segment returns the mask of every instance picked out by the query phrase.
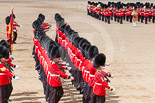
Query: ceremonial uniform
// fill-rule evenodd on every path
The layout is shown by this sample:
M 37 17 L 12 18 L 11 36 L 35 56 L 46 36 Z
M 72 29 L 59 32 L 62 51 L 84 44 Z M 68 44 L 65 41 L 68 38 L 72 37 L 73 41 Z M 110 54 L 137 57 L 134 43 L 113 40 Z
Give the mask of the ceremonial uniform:
M 152 12 L 152 22 L 155 23 L 155 7 L 154 5 Z
M 140 10 L 141 19 L 141 23 L 143 23 L 144 17 L 144 11 L 142 7 Z
M 104 79 L 104 77 L 100 71 L 97 71 L 95 75 L 94 82 L 95 82 L 93 88 L 93 92 L 95 95 L 96 99 L 96 103 L 104 103 L 105 101 L 105 97 L 106 93 L 105 88 L 111 89 L 110 88 L 108 85 L 108 84 Z
M 145 23 L 146 24 L 147 24 L 147 20 L 149 16 L 149 13 L 147 9 L 144 10 Z
M 11 85 L 10 87 L 11 81 L 12 76 L 13 78 L 13 74 L 9 71 L 11 71 L 10 68 L 9 64 L 6 63 L 6 61 L 9 57 L 9 49 L 2 45 L 0 45 L 0 103 L 8 103 L 8 100 L 11 94 L 12 90 Z
M 102 53 L 98 54 L 97 54 L 94 59 L 93 62 L 93 67 L 96 67 L 97 71 L 95 74 L 94 80 L 93 93 L 95 95 L 96 103 L 105 103 L 105 97 L 106 93 L 105 88 L 107 88 L 112 90 L 114 89 L 111 89 L 108 85 L 108 83 L 104 80 L 105 76 L 107 79 L 105 72 L 102 71 L 102 67 L 106 66 L 105 65 L 106 58 L 104 54 Z M 111 75 L 110 73 L 109 78 Z

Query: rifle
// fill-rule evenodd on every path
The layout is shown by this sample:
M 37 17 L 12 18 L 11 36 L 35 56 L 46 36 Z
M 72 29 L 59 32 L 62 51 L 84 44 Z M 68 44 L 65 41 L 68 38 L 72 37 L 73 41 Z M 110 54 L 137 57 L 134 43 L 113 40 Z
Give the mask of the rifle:
M 10 72 L 14 71 L 11 67 L 7 62 L 4 62 L 0 61 L 0 62 L 4 63 L 5 67 L 8 69 L 9 69 Z
M 109 78 L 101 71 L 102 75 L 106 78 L 106 81 L 110 83 L 111 82 Z

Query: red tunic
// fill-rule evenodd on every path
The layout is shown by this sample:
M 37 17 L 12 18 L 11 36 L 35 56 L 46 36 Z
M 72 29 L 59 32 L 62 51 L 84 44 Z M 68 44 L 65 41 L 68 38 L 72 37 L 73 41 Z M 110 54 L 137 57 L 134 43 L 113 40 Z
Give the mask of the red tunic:
M 94 81 L 95 83 L 93 89 L 93 93 L 96 95 L 102 96 L 106 95 L 106 91 L 105 88 L 111 89 L 110 88 L 108 85 L 108 84 L 104 79 L 104 77 L 101 72 L 96 72 L 95 75 Z
M 4 63 L 0 62 L 0 85 L 6 85 L 10 83 L 10 78 L 8 77 L 13 77 L 13 74 L 8 71 L 7 69 L 5 70 L 1 70 L 1 68 L 5 67 Z

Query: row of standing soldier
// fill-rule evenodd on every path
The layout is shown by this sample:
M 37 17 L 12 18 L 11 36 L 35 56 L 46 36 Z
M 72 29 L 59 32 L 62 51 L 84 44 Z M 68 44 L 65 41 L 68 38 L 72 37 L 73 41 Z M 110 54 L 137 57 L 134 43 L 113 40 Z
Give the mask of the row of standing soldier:
M 43 84 L 44 92 L 46 95 L 46 100 L 50 103 L 56 103 L 60 100 L 63 95 L 63 91 L 62 87 L 61 82 L 57 80 L 59 77 L 55 80 L 56 79 L 51 79 L 51 80 L 48 84 L 47 81 L 48 77 L 44 70 L 45 69 L 41 64 L 39 60 L 40 58 L 36 52 L 37 48 L 35 44 L 36 40 L 38 40 L 41 45 L 45 50 L 52 62 L 51 63 L 55 65 L 56 64 L 58 69 L 54 69 L 54 67 L 48 68 L 52 72 L 54 73 L 53 78 L 56 76 L 59 76 L 67 78 L 71 78 L 72 82 L 77 89 L 78 90 L 80 90 L 80 93 L 83 93 L 83 102 L 86 103 L 90 102 L 95 103 L 100 101 L 105 102 L 105 94 L 106 96 L 105 88 L 107 88 L 113 91 L 115 89 L 109 87 L 107 82 L 103 79 L 108 76 L 110 77 L 114 77 L 109 73 L 107 73 L 102 70 L 105 65 L 106 59 L 105 55 L 103 53 L 99 53 L 97 48 L 96 46 L 92 46 L 87 40 L 78 36 L 78 33 L 71 29 L 69 25 L 67 25 L 62 17 L 58 14 L 55 15 L 55 19 L 57 24 L 57 33 L 56 37 L 55 42 L 48 37 L 45 32 L 47 27 L 49 30 L 48 23 L 45 27 L 44 23 L 45 16 L 41 14 L 40 13 L 37 20 L 33 22 L 34 34 L 34 47 L 33 52 L 34 58 L 36 62 L 36 66 L 35 67 L 39 74 L 39 78 L 42 82 Z M 79 54 L 75 56 L 80 57 L 75 60 L 72 59 L 69 50 L 75 48 Z M 68 62 L 71 69 L 67 66 L 60 63 L 59 64 L 60 56 L 63 61 Z M 68 76 L 62 68 L 66 69 L 68 68 L 68 69 L 72 75 L 73 76 Z M 63 45 L 62 47 L 62 42 L 60 41 L 63 41 L 68 38 L 69 38 L 68 45 Z M 60 31 L 65 34 L 61 37 L 63 35 L 58 34 Z M 54 86 L 57 81 L 58 82 L 59 86 Z M 81 65 L 80 68 L 76 65 Z M 80 64 L 78 62 L 80 59 Z M 69 44 L 70 44 L 71 47 L 69 47 Z M 61 39 L 63 38 L 64 40 Z M 88 52 L 89 49 L 89 54 Z
M 73 80 L 74 80 L 74 77 L 71 76 L 66 74 L 64 70 L 68 68 L 66 65 L 59 62 L 60 61 L 60 57 L 61 51 L 60 52 L 61 47 L 54 41 L 46 35 L 46 33 L 50 28 L 52 26 L 47 23 L 44 23 L 45 17 L 43 14 L 39 14 L 38 19 L 34 21 L 32 27 L 33 25 L 34 31 L 33 29 L 34 35 L 34 43 L 38 43 L 41 44 L 42 48 L 42 52 L 41 50 L 42 56 L 39 56 L 39 54 L 37 50 L 41 48 L 34 44 L 33 52 L 32 53 L 36 62 L 36 64 L 35 68 L 38 72 L 39 76 L 39 78 L 43 84 L 44 92 L 46 101 L 49 103 L 58 103 L 61 98 L 63 95 L 64 94 L 60 77 L 67 78 Z M 50 64 L 48 64 L 48 68 L 45 68 L 44 66 L 45 62 L 46 64 L 49 57 L 50 61 Z M 47 53 L 48 57 L 44 57 L 44 60 L 46 61 L 40 61 L 46 53 Z M 52 74 L 48 75 L 49 71 Z M 47 52 L 43 52 L 43 50 L 45 51 Z M 47 69 L 47 72 L 45 72 L 46 70 Z M 49 66 L 50 65 L 52 66 Z M 48 79 L 49 78 L 51 79 Z
M 152 19 L 152 23 L 155 23 L 155 5 L 152 4 L 154 3 L 149 4 L 151 3 L 146 3 L 144 4 L 139 2 L 133 3 L 129 3 L 125 4 L 120 2 L 115 3 L 113 2 L 108 2 L 108 4 L 104 4 L 101 2 L 96 3 L 88 1 L 87 10 L 87 14 L 92 16 L 97 19 L 107 22 L 109 24 L 110 24 L 110 20 L 114 20 L 114 21 L 119 23 L 122 24 L 123 24 L 123 20 L 127 20 L 125 21 L 132 23 L 133 17 L 133 11 L 136 11 L 138 15 L 138 22 L 144 23 L 143 22 L 145 19 L 145 24 L 148 24 L 148 19 L 150 23 Z
M 64 20 L 59 14 L 56 14 L 55 17 L 55 18 L 57 26 L 56 34 L 57 32 L 56 40 L 62 47 L 63 55 L 62 59 L 68 63 L 72 68 L 70 71 L 72 75 L 75 79 L 76 80 L 72 81 L 73 85 L 79 90 L 82 95 L 83 93 L 83 103 L 97 103 L 101 102 L 104 103 L 105 101 L 105 97 L 106 93 L 105 88 L 107 88 L 112 91 L 115 89 L 108 86 L 108 81 L 107 83 L 106 79 L 109 80 L 108 77 L 114 77 L 111 73 L 107 73 L 103 71 L 104 68 L 110 64 L 106 64 L 106 57 L 103 53 L 99 53 L 98 48 L 90 43 L 87 39 L 80 37 L 77 32 L 74 31 Z

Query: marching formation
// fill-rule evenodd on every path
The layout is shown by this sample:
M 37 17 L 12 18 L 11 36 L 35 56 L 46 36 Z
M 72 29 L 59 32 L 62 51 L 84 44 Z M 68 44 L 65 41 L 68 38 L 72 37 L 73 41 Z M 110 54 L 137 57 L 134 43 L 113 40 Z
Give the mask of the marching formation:
M 36 61 L 36 65 L 35 68 L 38 72 L 39 76 L 39 78 L 43 84 L 44 92 L 46 101 L 49 103 L 58 103 L 61 98 L 62 97 L 64 92 L 63 91 L 62 85 L 60 77 L 68 79 L 71 79 L 73 85 L 80 91 L 79 93 L 83 94 L 83 103 L 99 103 L 99 101 L 105 102 L 106 88 L 111 89 L 109 90 L 114 91 L 114 88 L 111 88 L 108 84 L 109 80 L 108 77 L 112 77 L 114 76 L 110 74 L 112 73 L 107 73 L 103 71 L 104 68 L 110 64 L 106 64 L 106 57 L 103 53 L 99 53 L 98 48 L 90 43 L 89 41 L 81 37 L 79 37 L 78 33 L 71 29 L 70 27 L 65 21 L 59 14 L 55 14 L 56 26 L 56 36 L 55 41 L 54 41 L 46 35 L 46 31 L 49 31 L 46 29 L 50 29 L 49 24 L 45 23 L 44 24 L 45 17 L 43 14 L 39 14 L 38 18 L 33 23 L 34 32 L 34 36 L 33 40 L 34 42 L 34 46 L 32 54 L 34 55 L 34 60 Z M 72 74 L 70 75 L 66 74 L 66 70 L 70 70 L 68 71 Z
M 64 70 L 67 70 L 67 65 L 65 64 L 60 63 L 61 46 L 60 46 L 54 41 L 46 35 L 46 31 L 51 27 L 49 24 L 45 23 L 44 24 L 45 16 L 41 14 L 39 14 L 38 18 L 33 23 L 34 32 L 34 36 L 33 40 L 34 42 L 34 46 L 33 53 L 35 62 L 36 60 L 36 64 L 35 68 L 38 72 L 39 76 L 39 78 L 43 84 L 44 92 L 46 101 L 49 103 L 58 103 L 58 102 L 64 94 L 60 77 L 73 80 L 75 78 L 65 73 Z
M 112 91 L 116 90 L 108 85 L 108 84 L 110 81 L 108 77 L 109 77 L 113 78 L 114 76 L 109 73 L 104 72 L 105 66 L 109 66 L 111 64 L 106 64 L 106 57 L 103 53 L 99 53 L 99 52 L 98 48 L 94 45 L 91 44 L 87 39 L 83 38 L 78 35 L 78 32 L 76 32 L 72 29 L 71 28 L 59 14 L 57 14 L 55 15 L 56 25 L 56 40 L 58 44 L 62 47 L 62 60 L 68 63 L 72 67 L 70 71 L 70 72 L 74 78 L 74 79 L 72 82 L 75 87 L 79 90 L 82 95 L 83 93 L 83 103 L 103 103 L 105 102 L 106 88 L 111 90 Z
M 134 26 L 135 26 L 135 22 L 138 22 L 136 21 L 143 23 L 145 20 L 145 24 L 148 24 L 148 21 L 154 23 L 155 23 L 155 5 L 152 3 L 147 3 L 149 2 L 143 3 L 139 2 L 133 3 L 127 3 L 127 4 L 119 2 L 116 3 L 112 2 L 108 2 L 108 4 L 105 4 L 101 2 L 96 3 L 94 2 L 88 1 L 87 10 L 87 14 L 97 19 L 104 21 L 109 24 L 110 24 L 110 20 L 113 20 L 118 23 L 123 24 L 123 20 L 127 20 L 126 21 L 131 23 L 134 22 L 133 25 Z
M 106 63 L 106 56 L 102 53 L 100 53 L 97 46 L 91 44 L 87 39 L 80 37 L 78 33 L 73 30 L 58 13 L 55 14 L 56 28 L 56 36 L 54 41 L 48 36 L 46 34 L 52 26 L 49 24 L 44 22 L 45 18 L 44 14 L 39 14 L 37 19 L 32 24 L 34 36 L 33 40 L 34 44 L 32 54 L 34 59 L 36 63 L 35 68 L 39 75 L 38 79 L 42 82 L 45 96 L 45 100 L 49 103 L 58 103 L 63 95 L 64 93 L 62 85 L 62 79 L 71 79 L 72 85 L 76 87 L 80 94 L 83 94 L 83 103 L 94 103 L 105 102 L 106 88 L 112 91 L 116 90 L 107 84 L 110 82 L 109 77 L 111 78 L 115 77 L 111 73 L 107 73 L 104 71 L 105 67 L 111 65 Z M 16 27 L 22 27 L 15 22 L 15 16 L 12 9 L 11 15 L 6 17 L 6 22 L 7 40 L 1 40 L 0 43 L 0 103 L 7 103 L 12 100 L 8 99 L 11 95 L 13 89 L 12 82 L 12 78 L 19 80 L 19 77 L 12 72 L 15 71 L 11 68 L 18 68 L 20 67 L 12 63 L 14 59 L 12 55 L 13 49 L 13 44 L 16 44 L 17 35 L 17 31 Z M 70 73 L 70 76 L 66 71 L 67 69 Z

